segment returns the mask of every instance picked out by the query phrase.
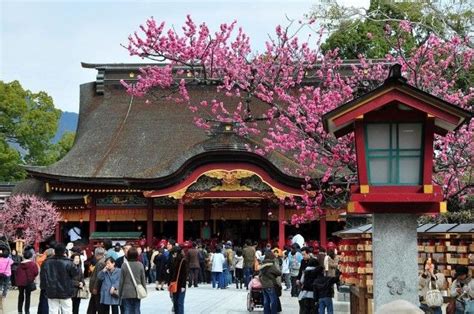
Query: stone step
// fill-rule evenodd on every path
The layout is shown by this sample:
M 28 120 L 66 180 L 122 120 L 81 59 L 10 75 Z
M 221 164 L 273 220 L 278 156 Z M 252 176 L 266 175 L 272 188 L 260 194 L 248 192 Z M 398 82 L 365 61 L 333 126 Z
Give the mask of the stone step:
M 348 302 L 344 302 L 333 300 L 333 306 L 334 312 L 347 314 L 350 313 L 350 303 Z

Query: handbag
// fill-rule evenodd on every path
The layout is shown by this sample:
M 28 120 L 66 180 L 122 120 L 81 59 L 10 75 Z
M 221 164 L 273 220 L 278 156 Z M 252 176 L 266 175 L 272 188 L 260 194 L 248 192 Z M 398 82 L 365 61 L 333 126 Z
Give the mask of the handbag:
M 30 283 L 26 286 L 26 289 L 31 292 L 36 290 L 37 289 L 36 284 L 34 281 Z
M 114 288 L 113 292 L 109 292 L 112 298 L 118 298 L 120 297 L 118 291 L 118 289 L 116 288 Z M 112 288 L 113 284 L 109 274 L 107 272 L 105 276 L 109 281 Z
M 178 284 L 180 272 L 182 264 L 184 260 L 185 259 L 182 259 L 179 266 L 178 271 L 177 277 L 176 281 L 171 281 L 168 287 L 168 291 L 173 294 L 178 292 Z
M 443 297 L 440 291 L 437 287 L 433 288 L 433 284 L 431 279 L 430 281 L 430 288 L 427 292 L 425 296 L 425 300 L 426 304 L 430 307 L 438 307 L 442 306 L 443 302 Z
M 79 288 L 77 293 L 76 297 L 80 299 L 88 299 L 90 297 L 90 293 L 86 286 L 84 284 L 83 288 Z
M 129 264 L 127 260 L 125 260 L 125 264 L 127 265 L 129 271 L 134 285 L 136 290 L 138 300 L 139 299 L 143 299 L 147 297 L 147 291 L 145 287 L 141 284 L 137 284 L 133 273 Z

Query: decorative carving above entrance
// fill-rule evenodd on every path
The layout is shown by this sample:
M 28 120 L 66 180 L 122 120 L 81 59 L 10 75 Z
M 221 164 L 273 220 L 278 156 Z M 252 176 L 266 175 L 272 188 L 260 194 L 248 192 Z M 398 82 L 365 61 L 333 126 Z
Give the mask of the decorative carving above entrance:
M 241 179 L 247 178 L 253 176 L 254 174 L 253 172 L 245 170 L 234 170 L 230 171 L 222 170 L 215 170 L 205 173 L 205 176 L 212 178 L 220 179 L 222 183 L 220 186 L 211 187 L 211 191 L 250 191 L 253 190 L 249 187 L 241 185 Z
M 106 197 L 97 199 L 96 204 L 100 206 L 146 206 L 147 204 L 147 199 L 142 197 L 139 197 L 135 195 L 107 195 Z

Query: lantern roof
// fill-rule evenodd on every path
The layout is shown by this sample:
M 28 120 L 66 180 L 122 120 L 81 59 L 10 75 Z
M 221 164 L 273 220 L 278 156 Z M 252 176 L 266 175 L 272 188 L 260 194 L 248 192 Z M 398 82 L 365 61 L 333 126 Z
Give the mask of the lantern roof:
M 411 85 L 407 83 L 407 79 L 401 76 L 401 64 L 394 64 L 390 69 L 389 75 L 383 84 L 371 91 L 340 106 L 324 115 L 323 116 L 324 129 L 328 132 L 340 137 L 354 130 L 354 121 L 364 116 L 364 114 L 377 110 L 389 104 L 398 104 L 409 110 L 415 110 L 426 113 L 430 117 L 434 117 L 435 132 L 444 136 L 447 132 L 455 130 L 463 124 L 471 119 L 472 113 Z

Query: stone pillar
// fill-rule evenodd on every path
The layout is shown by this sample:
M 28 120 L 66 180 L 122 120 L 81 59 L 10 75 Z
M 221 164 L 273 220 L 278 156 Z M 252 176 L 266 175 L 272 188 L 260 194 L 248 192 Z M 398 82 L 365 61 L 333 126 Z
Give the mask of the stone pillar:
M 321 216 L 320 219 L 319 223 L 320 237 L 320 247 L 325 247 L 323 248 L 327 249 L 327 225 L 326 216 Z
M 279 248 L 283 250 L 283 249 L 285 245 L 285 223 L 284 225 L 285 219 L 285 207 L 284 202 L 285 201 L 281 200 L 279 206 L 278 218 L 279 232 L 278 238 L 279 240 Z
M 178 208 L 177 227 L 177 243 L 181 243 L 180 244 L 184 242 L 184 204 L 183 200 L 180 199 L 178 202 Z
M 416 305 L 419 305 L 418 294 L 418 270 L 417 259 L 418 255 L 417 246 L 417 216 L 412 214 L 373 214 L 373 231 L 372 235 L 373 255 L 374 287 L 374 305 L 376 310 L 385 304 L 394 300 L 401 299 L 406 300 Z

